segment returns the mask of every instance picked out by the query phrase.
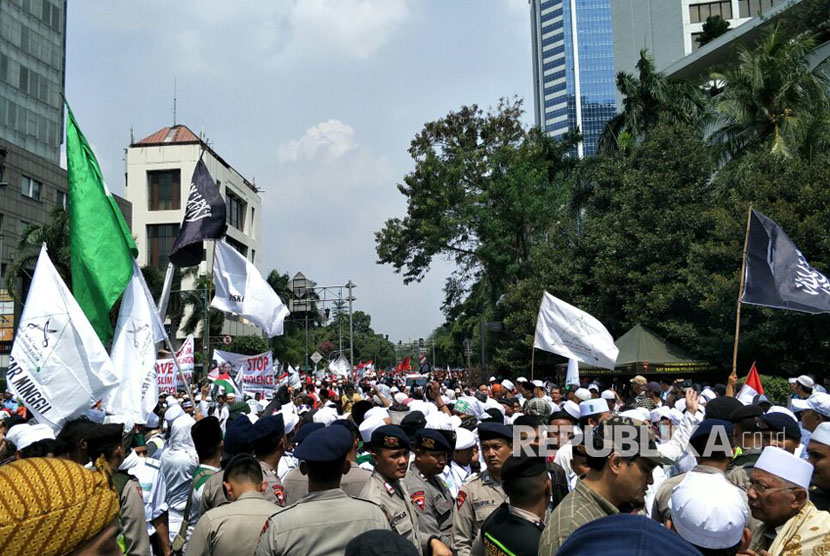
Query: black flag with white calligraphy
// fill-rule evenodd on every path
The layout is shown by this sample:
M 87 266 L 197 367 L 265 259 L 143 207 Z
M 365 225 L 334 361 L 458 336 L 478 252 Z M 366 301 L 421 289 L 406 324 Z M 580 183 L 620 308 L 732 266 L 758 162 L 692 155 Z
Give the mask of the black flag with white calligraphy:
M 169 256 L 171 262 L 177 267 L 186 267 L 198 265 L 203 259 L 203 240 L 208 239 L 221 239 L 226 234 L 227 228 L 225 203 L 214 181 L 210 175 L 202 159 L 197 162 L 192 179 L 183 222 Z
M 777 223 L 753 209 L 751 214 L 747 249 L 746 270 L 746 283 L 742 301 L 745 303 L 812 313 L 821 313 L 830 312 L 830 282 L 826 276 L 812 267 L 792 241 Z

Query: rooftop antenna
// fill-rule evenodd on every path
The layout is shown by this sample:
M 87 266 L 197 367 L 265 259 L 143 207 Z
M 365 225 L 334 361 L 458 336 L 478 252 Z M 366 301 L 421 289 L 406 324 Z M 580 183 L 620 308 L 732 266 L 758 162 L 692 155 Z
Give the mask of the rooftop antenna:
M 135 142 L 134 139 L 134 130 L 132 125 L 131 124 L 130 131 L 130 144 L 132 144 Z
M 175 127 L 177 124 L 177 112 L 176 114 L 177 108 L 177 99 L 176 95 L 177 81 L 175 77 L 174 78 L 174 86 L 173 109 L 173 126 Z

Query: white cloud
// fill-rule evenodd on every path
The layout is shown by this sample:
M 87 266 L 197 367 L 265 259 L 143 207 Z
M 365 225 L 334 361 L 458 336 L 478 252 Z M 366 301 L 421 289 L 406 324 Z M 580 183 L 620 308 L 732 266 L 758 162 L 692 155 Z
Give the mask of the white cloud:
M 355 131 L 351 126 L 335 119 L 331 119 L 308 128 L 300 139 L 293 139 L 279 146 L 277 154 L 280 163 L 291 162 L 302 160 L 310 160 L 319 158 L 328 161 L 339 158 L 355 147 Z

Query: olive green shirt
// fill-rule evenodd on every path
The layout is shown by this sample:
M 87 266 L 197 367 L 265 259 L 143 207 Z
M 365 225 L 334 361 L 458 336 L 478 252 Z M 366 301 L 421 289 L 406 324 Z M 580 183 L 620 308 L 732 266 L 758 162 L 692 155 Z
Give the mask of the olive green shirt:
M 583 481 L 579 480 L 574 490 L 568 494 L 548 517 L 545 526 L 539 546 L 538 556 L 551 556 L 557 551 L 568 537 L 578 528 L 594 520 L 611 515 L 618 514 L 619 510 L 610 502 L 587 486 Z

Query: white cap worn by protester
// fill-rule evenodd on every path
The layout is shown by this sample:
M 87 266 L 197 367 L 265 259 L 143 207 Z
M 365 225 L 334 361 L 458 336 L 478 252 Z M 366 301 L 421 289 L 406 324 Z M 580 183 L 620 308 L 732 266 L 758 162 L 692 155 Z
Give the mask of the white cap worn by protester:
M 697 546 L 710 549 L 724 549 L 733 547 L 740 542 L 749 517 L 748 508 L 738 488 L 731 484 L 722 474 L 708 474 L 691 472 L 686 474 L 686 478 L 672 491 L 670 503 L 672 525 L 681 537 Z
M 762 452 L 755 465 L 755 469 L 760 469 L 805 489 L 809 489 L 811 479 L 813 472 L 813 465 L 798 457 L 777 447 L 771 446 L 767 446 Z
M 515 388 L 514 384 L 510 380 L 506 379 L 502 381 L 501 385 L 509 391 L 512 392 Z
M 471 448 L 475 445 L 475 436 L 473 432 L 468 430 L 464 428 L 457 428 L 456 431 L 456 443 L 455 450 L 463 450 Z
M 830 394 L 818 392 L 814 392 L 807 400 L 792 399 L 792 404 L 794 409 L 802 411 L 806 409 L 810 409 L 820 414 L 825 417 L 830 418 Z
M 54 439 L 55 437 L 53 430 L 47 424 L 36 424 L 34 425 L 30 425 L 22 431 L 22 433 L 15 444 L 18 450 L 22 450 L 38 441 L 48 439 Z
M 580 418 L 581 412 L 580 406 L 575 402 L 571 400 L 568 400 L 562 404 L 562 410 L 569 414 L 573 418 L 578 420 Z
M 524 383 L 529 382 L 527 381 L 529 380 L 522 376 L 521 376 L 516 379 L 517 384 L 518 383 Z
M 779 413 L 784 414 L 790 417 L 797 422 L 798 420 L 793 412 L 787 408 L 782 406 L 778 406 L 772 405 L 767 411 L 767 413 Z
M 182 408 L 179 404 L 175 404 L 169 406 L 165 412 L 164 417 L 165 421 L 169 424 L 179 417 L 185 414 L 184 410 Z
M 606 400 L 602 398 L 598 398 L 581 402 L 579 405 L 580 414 L 580 418 L 588 417 L 589 416 L 604 413 L 610 411 Z
M 369 443 L 371 440 L 372 433 L 378 428 L 386 424 L 382 417 L 375 417 L 374 418 L 366 419 L 359 425 L 359 432 L 364 443 Z
M 806 375 L 800 375 L 796 380 L 797 383 L 806 388 L 811 389 L 815 387 L 815 382 L 810 376 Z
M 533 386 L 536 387 L 540 388 L 544 388 L 544 382 L 538 379 L 532 381 Z
M 592 395 L 589 389 L 583 388 L 578 388 L 573 394 L 581 401 L 586 401 L 592 399 Z
M 811 442 L 816 442 L 830 446 L 830 422 L 824 422 L 819 425 L 812 433 L 810 437 Z
M 616 396 L 614 391 L 612 390 L 605 390 L 601 392 L 600 397 L 609 401 L 613 402 L 616 400 Z

